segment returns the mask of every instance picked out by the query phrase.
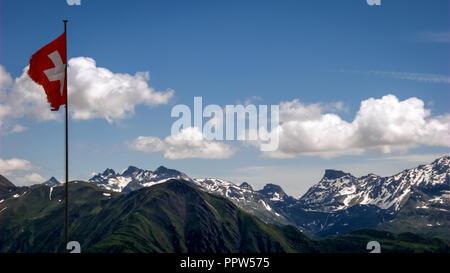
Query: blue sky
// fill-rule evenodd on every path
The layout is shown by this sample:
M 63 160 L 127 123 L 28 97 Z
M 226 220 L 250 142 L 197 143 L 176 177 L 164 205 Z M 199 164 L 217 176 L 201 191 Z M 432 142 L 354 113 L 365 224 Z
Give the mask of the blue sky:
M 330 110 L 325 106 L 340 102 L 343 107 L 334 111 L 343 121 L 352 123 L 362 102 L 370 98 L 379 99 L 391 93 L 400 101 L 415 97 L 424 102 L 424 108 L 431 111 L 428 118 L 441 117 L 449 113 L 450 83 L 449 46 L 449 1 L 402 0 L 382 0 L 382 6 L 368 6 L 364 0 L 276 1 L 108 1 L 82 0 L 80 6 L 69 6 L 65 0 L 41 1 L 2 0 L 1 5 L 0 64 L 12 79 L 20 77 L 32 54 L 63 31 L 62 19 L 68 18 L 68 57 L 89 57 L 95 60 L 97 67 L 103 67 L 113 72 L 133 75 L 137 72 L 150 72 L 148 85 L 158 91 L 175 90 L 168 101 L 150 107 L 144 103 L 135 103 L 134 113 L 110 122 L 102 117 L 70 120 L 70 178 L 88 179 L 92 172 L 99 172 L 108 167 L 120 170 L 130 165 L 152 170 L 161 165 L 181 170 L 194 177 L 223 177 L 238 183 L 247 180 L 258 188 L 267 183 L 280 184 L 289 193 L 297 196 L 320 179 L 325 168 L 338 168 L 361 175 L 371 172 L 386 175 L 426 162 L 438 155 L 449 153 L 448 143 L 419 141 L 406 149 L 394 149 L 391 154 L 369 149 L 356 154 L 341 152 L 338 156 L 328 157 L 298 153 L 293 157 L 277 158 L 262 156 L 258 150 L 235 143 L 239 150 L 230 157 L 219 159 L 199 158 L 169 159 L 161 152 L 143 152 L 130 149 L 128 144 L 139 136 L 151 136 L 163 139 L 170 134 L 170 128 L 175 119 L 170 117 L 171 108 L 179 103 L 193 106 L 193 96 L 203 96 L 203 104 L 236 104 L 249 100 L 257 104 L 277 104 L 297 99 L 304 105 L 321 104 L 323 113 Z M 20 170 L 4 169 L 10 177 L 36 173 L 45 178 L 53 176 L 64 177 L 64 121 L 45 118 L 38 120 L 26 113 L 17 117 L 5 117 L 0 140 L 0 158 L 3 162 L 15 158 L 28 161 L 30 165 Z M 26 130 L 17 133 L 9 132 L 17 123 Z M 14 92 L 14 88 L 2 87 L 8 92 Z M 22 176 L 23 184 L 28 183 Z

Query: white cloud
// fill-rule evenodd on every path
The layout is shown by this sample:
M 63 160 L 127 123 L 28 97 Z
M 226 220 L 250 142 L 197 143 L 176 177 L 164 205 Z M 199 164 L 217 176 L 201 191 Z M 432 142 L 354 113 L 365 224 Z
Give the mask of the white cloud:
M 104 118 L 110 122 L 119 119 L 125 118 L 133 114 L 135 106 L 139 104 L 154 106 L 161 104 L 167 104 L 169 100 L 173 95 L 173 90 L 169 89 L 163 92 L 157 92 L 148 85 L 149 76 L 149 72 L 139 72 L 134 75 L 126 74 L 114 73 L 105 68 L 97 67 L 95 61 L 91 58 L 80 57 L 69 60 L 69 100 L 70 106 L 73 111 L 72 115 L 74 119 Z
M 173 95 L 174 91 L 170 89 L 162 92 L 158 92 L 148 85 L 149 72 L 139 72 L 134 75 L 114 73 L 105 68 L 96 66 L 96 62 L 92 58 L 82 57 L 69 59 L 68 73 L 69 107 L 72 118 L 82 120 L 96 118 L 104 118 L 110 123 L 133 115 L 135 107 L 140 104 L 154 106 L 167 103 Z M 9 120 L 25 117 L 40 121 L 45 120 L 54 120 L 60 117 L 60 113 L 51 111 L 42 87 L 33 82 L 27 74 L 28 67 L 24 68 L 22 75 L 13 80 L 0 64 L 0 126 Z
M 37 173 L 29 173 L 31 174 L 26 174 L 22 176 L 21 175 L 17 176 L 14 177 L 14 183 L 24 185 L 27 184 L 41 183 L 47 180 L 39 174 Z
M 297 99 L 293 99 L 295 100 L 280 103 L 280 121 L 285 122 L 299 120 L 316 120 L 320 118 L 322 113 L 321 114 L 322 110 L 319 103 L 314 104 L 306 105 L 302 103 Z
M 430 110 L 425 109 L 423 101 L 417 98 L 410 98 L 401 102 L 394 95 L 389 95 L 379 99 L 371 98 L 362 102 L 360 109 L 353 123 L 357 130 L 357 140 L 362 147 L 372 146 L 377 147 L 381 147 L 383 151 L 390 152 L 390 147 L 401 146 L 415 146 L 419 144 L 423 144 L 433 146 L 450 146 L 450 115 L 439 116 L 430 118 Z
M 13 158 L 5 160 L 0 158 L 0 173 L 3 174 L 7 175 L 12 173 L 16 171 L 25 171 L 32 170 L 34 167 L 28 160 Z
M 338 112 L 344 112 L 348 111 L 348 110 L 341 101 L 334 102 L 328 103 L 316 103 L 307 105 L 299 101 L 299 99 L 294 99 L 293 101 L 280 102 L 280 121 L 284 122 L 296 120 L 304 120 L 302 121 L 311 120 L 316 120 L 321 118 L 324 111 L 333 113 Z
M 316 155 L 327 158 L 341 155 L 360 154 L 371 151 L 377 151 L 385 153 L 390 153 L 396 151 L 405 151 L 418 145 L 441 146 L 450 147 L 450 114 L 430 118 L 430 111 L 424 108 L 424 102 L 417 98 L 411 98 L 400 102 L 394 95 L 388 95 L 378 99 L 371 98 L 361 102 L 361 106 L 352 122 L 347 122 L 337 115 L 328 113 L 323 114 L 317 105 L 303 105 L 297 100 L 290 102 L 284 102 L 280 104 L 280 118 L 281 124 L 270 133 L 279 133 L 279 147 L 278 151 L 263 153 L 270 157 L 287 158 L 303 155 Z
M 19 184 L 23 185 L 27 184 L 38 183 L 45 181 L 45 179 L 39 174 L 32 171 L 38 168 L 33 165 L 30 161 L 22 159 L 17 158 L 5 159 L 0 158 L 0 174 L 7 176 L 11 179 L 14 184 Z
M 172 159 L 199 158 L 218 159 L 227 158 L 235 153 L 235 148 L 227 144 L 218 142 L 205 140 L 205 137 L 198 127 L 190 127 L 184 129 L 178 134 L 174 136 L 167 136 L 164 140 L 151 136 L 140 136 L 128 144 L 129 147 L 134 150 L 144 152 L 158 152 L 163 151 L 165 158 Z
M 146 152 L 156 152 L 163 151 L 165 148 L 165 144 L 162 140 L 157 137 L 149 136 L 140 136 L 137 138 L 129 144 L 130 148 L 137 151 Z
M 396 152 L 405 152 L 414 147 L 421 145 L 431 146 L 450 147 L 450 114 L 432 117 L 429 110 L 425 108 L 423 101 L 417 98 L 411 98 L 401 101 L 393 95 L 386 95 L 379 99 L 372 98 L 362 101 L 360 108 L 352 121 L 343 120 L 337 113 L 328 113 L 324 111 L 341 111 L 345 109 L 342 103 L 324 104 L 303 104 L 297 99 L 280 103 L 280 125 L 272 130 L 270 134 L 279 134 L 279 145 L 278 150 L 271 152 L 264 152 L 263 155 L 276 158 L 291 158 L 304 155 L 317 156 L 327 158 L 345 155 L 355 155 L 370 152 L 378 152 L 389 154 Z M 200 130 L 196 127 L 184 129 L 180 135 L 167 137 L 163 140 L 156 137 L 139 137 L 129 144 L 132 149 L 145 152 L 158 152 L 163 151 L 166 158 L 176 159 L 181 158 L 227 158 L 233 154 L 235 150 L 232 146 L 219 142 L 206 141 Z M 259 141 L 247 142 L 242 142 L 243 146 L 259 146 Z
M 342 101 L 336 101 L 338 102 L 333 102 L 329 103 L 321 104 L 321 107 L 323 111 L 332 112 L 334 113 L 339 112 L 348 112 L 348 108 L 346 107 Z
M 18 118 L 25 116 L 32 117 L 37 120 L 45 120 L 56 119 L 57 115 L 49 110 L 48 104 L 43 91 L 26 76 L 25 70 L 21 76 L 13 80 L 10 74 L 0 64 L 0 127 L 3 134 L 9 133 L 17 131 L 16 125 L 10 123 L 11 119 Z

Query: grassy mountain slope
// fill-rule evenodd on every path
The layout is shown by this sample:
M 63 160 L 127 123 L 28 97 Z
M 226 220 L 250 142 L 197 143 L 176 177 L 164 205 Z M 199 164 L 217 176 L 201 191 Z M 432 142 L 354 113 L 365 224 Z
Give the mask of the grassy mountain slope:
M 93 242 L 89 250 L 100 252 L 116 251 L 123 252 L 210 252 L 214 253 L 229 252 L 295 252 L 310 251 L 309 240 L 299 232 L 295 230 L 300 238 L 304 241 L 304 245 L 294 244 L 285 238 L 286 228 L 269 225 L 263 223 L 255 217 L 248 214 L 239 209 L 228 200 L 199 191 L 193 186 L 187 183 L 174 181 L 140 190 L 119 198 L 110 203 L 105 210 L 109 216 L 108 225 L 117 227 L 114 231 L 97 242 Z M 105 216 L 100 213 L 92 222 L 94 224 Z

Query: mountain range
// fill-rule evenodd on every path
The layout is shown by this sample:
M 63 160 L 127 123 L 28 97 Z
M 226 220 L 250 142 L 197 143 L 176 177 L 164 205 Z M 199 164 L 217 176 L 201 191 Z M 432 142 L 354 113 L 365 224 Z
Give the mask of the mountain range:
M 366 246 L 369 241 L 377 240 L 382 246 L 383 252 L 425 252 L 450 253 L 450 242 L 438 239 L 429 239 L 410 233 L 394 234 L 389 232 L 372 230 L 359 230 L 346 235 L 334 236 L 319 240 L 310 238 L 292 225 L 278 225 L 265 223 L 254 216 L 243 211 L 227 198 L 205 192 L 193 184 L 184 180 L 170 180 L 165 183 L 161 183 L 125 194 L 107 190 L 90 183 L 79 181 L 71 181 L 69 187 L 69 198 L 70 239 L 78 241 L 84 253 L 326 253 L 334 253 L 338 252 L 355 253 L 367 252 Z M 43 253 L 62 252 L 64 248 L 64 187 L 39 184 L 29 187 L 16 187 L 1 197 L 0 212 L 0 253 Z M 0 189 L 4 192 L 5 187 L 11 187 L 12 183 L 1 183 Z
M 110 168 L 86 181 L 70 181 L 70 199 L 71 239 L 80 241 L 84 252 L 205 252 L 211 253 L 258 252 L 366 252 L 365 245 L 368 241 L 375 240 L 381 243 L 385 252 L 449 252 L 450 188 L 450 156 L 444 156 L 427 165 L 419 166 L 388 177 L 382 177 L 371 174 L 359 178 L 338 170 L 326 170 L 322 179 L 298 199 L 288 195 L 278 185 L 268 184 L 260 190 L 254 190 L 246 181 L 239 185 L 219 178 L 191 178 L 182 172 L 161 166 L 154 171 L 145 170 L 130 166 L 119 174 Z M 59 252 L 62 247 L 64 208 L 64 186 L 53 177 L 44 183 L 27 187 L 18 187 L 0 174 L 0 252 Z
M 326 170 L 322 179 L 308 190 L 301 198 L 297 199 L 285 193 L 280 186 L 273 184 L 267 184 L 262 190 L 254 190 L 246 181 L 239 185 L 226 180 L 218 178 L 191 178 L 184 173 L 161 166 L 154 171 L 144 170 L 131 166 L 121 173 L 117 173 L 113 170 L 109 169 L 92 177 L 89 181 L 105 189 L 126 193 L 136 189 L 147 187 L 173 179 L 181 179 L 197 185 L 200 189 L 213 194 L 225 197 L 242 209 L 256 216 L 265 222 L 279 224 L 293 224 L 302 230 L 320 237 L 346 233 L 362 228 L 385 228 L 392 231 L 396 228 L 400 228 L 405 231 L 410 231 L 405 227 L 399 227 L 407 222 L 411 230 L 425 235 L 430 234 L 450 240 L 450 235 L 448 231 L 450 227 L 450 156 L 443 156 L 429 164 L 406 170 L 391 176 L 383 177 L 373 174 L 360 177 L 338 170 Z

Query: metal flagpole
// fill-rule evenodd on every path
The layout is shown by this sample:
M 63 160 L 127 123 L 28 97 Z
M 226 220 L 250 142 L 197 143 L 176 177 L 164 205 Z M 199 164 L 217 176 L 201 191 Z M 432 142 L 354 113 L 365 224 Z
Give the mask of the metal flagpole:
M 65 106 L 66 104 L 65 110 L 66 108 L 65 115 L 65 246 L 66 248 L 69 241 L 69 203 L 68 196 L 69 198 L 68 189 L 68 153 L 68 90 L 67 67 L 67 32 L 66 34 L 68 20 L 63 20 L 64 24 L 64 31 L 66 35 L 66 63 L 65 70 L 66 92 L 66 97 Z

